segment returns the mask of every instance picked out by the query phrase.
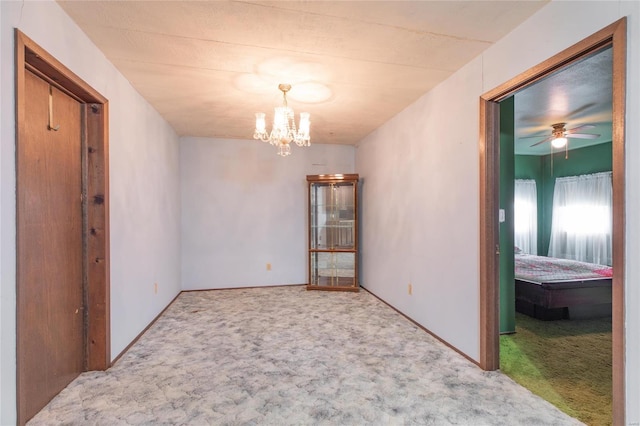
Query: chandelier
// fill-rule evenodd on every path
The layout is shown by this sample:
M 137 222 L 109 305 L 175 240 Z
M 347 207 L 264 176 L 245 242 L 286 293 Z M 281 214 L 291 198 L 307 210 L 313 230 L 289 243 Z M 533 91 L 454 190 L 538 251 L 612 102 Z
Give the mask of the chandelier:
M 260 112 L 256 113 L 256 125 L 253 137 L 262 141 L 278 147 L 278 155 L 283 156 L 287 156 L 291 154 L 291 142 L 295 142 L 299 146 L 310 146 L 310 114 L 306 112 L 300 112 L 300 118 L 299 125 L 296 130 L 294 111 L 287 104 L 286 94 L 291 89 L 291 85 L 287 84 L 279 84 L 278 88 L 283 94 L 283 105 L 275 108 L 272 131 L 268 134 L 266 130 L 265 113 Z

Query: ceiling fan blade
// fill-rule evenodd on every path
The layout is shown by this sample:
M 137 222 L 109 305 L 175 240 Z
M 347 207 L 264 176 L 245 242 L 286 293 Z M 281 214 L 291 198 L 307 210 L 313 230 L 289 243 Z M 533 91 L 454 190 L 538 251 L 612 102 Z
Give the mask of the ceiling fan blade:
M 552 140 L 554 138 L 552 137 L 548 137 L 530 146 L 530 147 L 534 147 L 541 144 Z
M 595 128 L 597 126 L 590 124 L 585 124 L 571 129 L 566 132 L 569 134 L 571 134 L 583 129 Z
M 545 135 L 538 135 L 536 136 L 528 136 L 520 137 L 516 138 L 519 140 L 522 139 L 539 138 L 545 137 Z
M 567 138 L 571 138 L 588 139 L 596 139 L 601 136 L 598 134 L 583 134 L 578 133 L 574 134 L 570 134 L 566 135 Z

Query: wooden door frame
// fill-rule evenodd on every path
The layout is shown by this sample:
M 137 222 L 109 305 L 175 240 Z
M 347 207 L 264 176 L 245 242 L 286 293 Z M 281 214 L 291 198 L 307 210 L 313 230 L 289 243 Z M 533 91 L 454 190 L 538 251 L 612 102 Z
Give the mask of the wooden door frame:
M 110 299 L 109 224 L 108 149 L 108 100 L 95 90 L 24 34 L 16 29 L 15 37 L 16 177 L 16 193 L 18 198 L 23 170 L 19 167 L 24 157 L 25 122 L 26 118 L 25 101 L 25 74 L 27 70 L 39 76 L 81 103 L 83 122 L 83 194 L 83 254 L 84 320 L 84 370 L 106 370 L 110 365 Z M 24 304 L 24 293 L 20 287 L 20 277 L 16 276 L 16 346 L 17 402 L 18 424 L 26 423 L 22 412 L 20 383 L 21 365 L 20 353 L 23 340 L 29 338 L 21 333 L 21 308 Z M 21 217 L 20 203 L 16 202 L 16 218 Z M 18 276 L 21 259 L 16 258 L 16 272 Z M 16 248 L 21 243 L 16 229 Z
M 622 18 L 585 39 L 490 91 L 480 96 L 480 127 L 479 148 L 480 172 L 480 367 L 486 370 L 497 370 L 499 366 L 499 227 L 498 221 L 500 164 L 499 159 L 499 102 L 518 91 L 607 46 L 611 46 L 613 55 L 613 73 L 612 98 L 613 120 L 612 130 L 613 210 L 613 248 L 612 323 L 613 421 L 613 425 L 623 425 L 625 420 L 625 332 L 624 328 L 625 308 L 624 301 L 625 267 L 625 107 L 626 81 L 626 18 Z

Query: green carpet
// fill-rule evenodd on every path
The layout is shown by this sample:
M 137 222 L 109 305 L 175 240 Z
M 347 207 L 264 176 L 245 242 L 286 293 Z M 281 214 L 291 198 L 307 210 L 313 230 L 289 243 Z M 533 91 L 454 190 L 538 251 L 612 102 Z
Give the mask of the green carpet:
M 516 314 L 516 333 L 500 336 L 500 369 L 518 383 L 550 402 L 566 413 L 589 425 L 610 425 L 612 421 L 612 400 L 611 319 L 541 321 L 521 314 Z

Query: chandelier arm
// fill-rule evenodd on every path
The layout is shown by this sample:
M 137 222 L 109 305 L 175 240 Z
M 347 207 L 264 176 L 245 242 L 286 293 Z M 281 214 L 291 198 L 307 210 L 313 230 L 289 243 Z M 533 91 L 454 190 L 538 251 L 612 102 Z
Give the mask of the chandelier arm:
M 259 140 L 263 142 L 267 142 L 269 140 L 266 132 L 261 132 L 255 131 L 253 137 L 254 139 Z

